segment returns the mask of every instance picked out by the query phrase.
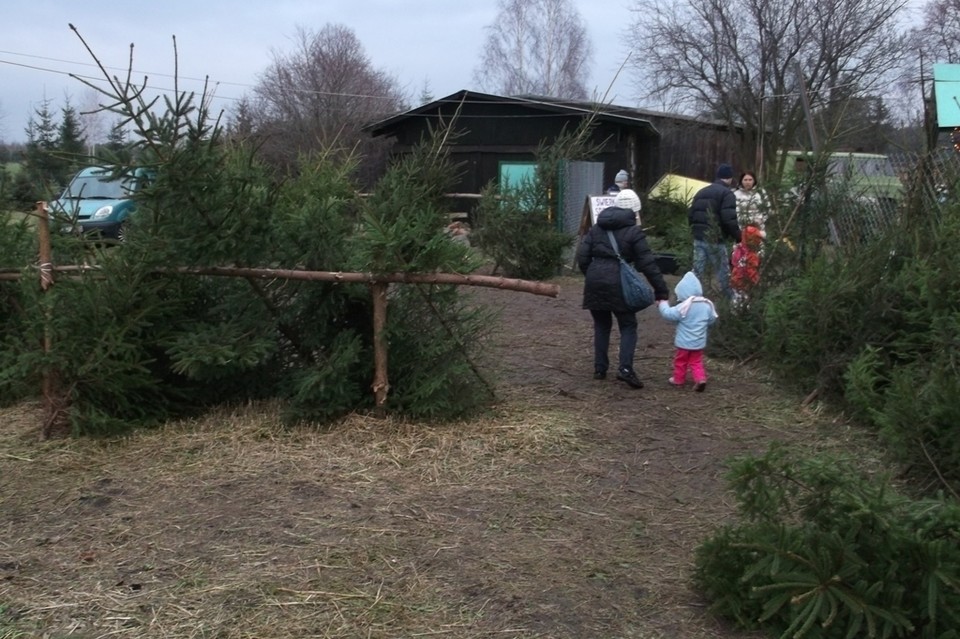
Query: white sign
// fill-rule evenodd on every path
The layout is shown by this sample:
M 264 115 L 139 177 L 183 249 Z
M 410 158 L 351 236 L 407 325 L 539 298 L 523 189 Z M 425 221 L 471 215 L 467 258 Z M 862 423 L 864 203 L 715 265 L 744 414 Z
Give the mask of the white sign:
M 595 224 L 598 216 L 601 211 L 609 207 L 614 206 L 615 202 L 615 195 L 606 195 L 602 196 L 589 196 L 591 214 L 592 218 L 592 223 Z

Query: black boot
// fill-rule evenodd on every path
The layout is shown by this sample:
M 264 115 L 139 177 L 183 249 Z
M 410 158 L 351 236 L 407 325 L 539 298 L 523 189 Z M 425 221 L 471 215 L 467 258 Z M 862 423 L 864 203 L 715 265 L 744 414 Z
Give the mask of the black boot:
M 626 382 L 630 386 L 634 388 L 639 389 L 643 387 L 643 383 L 638 379 L 634 371 L 629 368 L 620 368 L 617 374 L 616 379 Z

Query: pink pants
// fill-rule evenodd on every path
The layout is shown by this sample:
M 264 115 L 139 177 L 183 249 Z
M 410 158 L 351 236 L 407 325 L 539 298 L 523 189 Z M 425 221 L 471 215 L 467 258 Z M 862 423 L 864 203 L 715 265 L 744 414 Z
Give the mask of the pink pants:
M 688 368 L 692 375 L 694 383 L 706 382 L 707 377 L 703 362 L 703 350 L 690 350 L 681 348 L 677 348 L 674 359 L 674 365 L 673 380 L 681 384 L 685 382 Z

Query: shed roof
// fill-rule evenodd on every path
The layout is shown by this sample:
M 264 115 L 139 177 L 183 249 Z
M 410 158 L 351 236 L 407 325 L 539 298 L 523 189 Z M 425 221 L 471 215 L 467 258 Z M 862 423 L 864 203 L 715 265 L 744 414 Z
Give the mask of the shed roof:
M 588 115 L 595 112 L 598 120 L 646 129 L 652 136 L 659 136 L 657 129 L 639 110 L 587 101 L 562 100 L 537 96 L 501 96 L 460 89 L 458 92 L 365 126 L 364 130 L 370 131 L 373 136 L 388 134 L 392 129 L 401 123 L 412 118 L 428 116 L 444 107 L 468 103 L 502 104 L 523 106 L 546 115 Z

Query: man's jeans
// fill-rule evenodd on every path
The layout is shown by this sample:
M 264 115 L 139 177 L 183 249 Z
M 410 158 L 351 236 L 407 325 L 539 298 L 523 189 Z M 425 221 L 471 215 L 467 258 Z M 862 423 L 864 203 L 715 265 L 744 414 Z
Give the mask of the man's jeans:
M 720 290 L 728 299 L 732 299 L 732 292 L 730 286 L 730 266 L 727 246 L 723 243 L 715 243 L 702 240 L 693 240 L 693 270 L 703 287 L 706 294 L 710 281 L 705 277 L 708 264 L 712 267 L 712 271 L 718 279 Z

